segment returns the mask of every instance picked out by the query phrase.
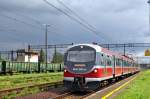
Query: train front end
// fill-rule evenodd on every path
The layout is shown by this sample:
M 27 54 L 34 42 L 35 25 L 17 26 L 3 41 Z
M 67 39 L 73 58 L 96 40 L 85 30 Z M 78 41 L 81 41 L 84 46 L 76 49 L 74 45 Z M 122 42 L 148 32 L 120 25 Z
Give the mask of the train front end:
M 78 45 L 70 47 L 65 54 L 64 61 L 65 59 L 64 76 L 64 86 L 70 89 L 75 90 L 93 90 L 99 87 L 99 81 L 97 81 L 97 78 L 99 78 L 100 74 L 98 71 L 99 70 L 95 68 L 96 62 L 96 49 L 92 45 L 88 45 L 80 44 L 82 45 Z

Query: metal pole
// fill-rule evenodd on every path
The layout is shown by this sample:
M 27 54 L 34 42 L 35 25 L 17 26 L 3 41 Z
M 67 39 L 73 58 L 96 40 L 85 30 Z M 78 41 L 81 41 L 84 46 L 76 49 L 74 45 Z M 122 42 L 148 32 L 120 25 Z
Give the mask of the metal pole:
M 0 51 L 0 60 L 2 60 L 2 56 Z
M 109 47 L 109 43 L 107 46 L 108 50 L 111 49 Z
M 57 57 L 56 52 L 56 44 L 54 48 L 55 48 L 55 50 L 54 55 L 55 53 L 54 57 L 55 55 L 54 59 L 55 58 L 54 60 L 56 64 L 57 61 Z
M 46 28 L 45 33 L 45 50 L 46 56 L 45 54 L 46 64 L 46 73 L 47 71 L 47 29 L 48 25 L 46 23 L 45 27 L 46 26 L 45 30 Z
M 9 58 L 10 54 L 8 51 L 7 55 L 7 59 L 9 62 Z
M 28 45 L 28 54 L 27 52 L 28 57 L 28 61 L 30 64 L 30 45 Z M 25 52 L 26 52 L 26 51 L 25 50 Z
M 48 47 L 48 43 L 47 45 L 48 39 L 47 40 L 48 34 L 47 35 L 48 30 L 48 27 L 51 25 L 45 24 L 45 52 L 46 56 L 45 54 L 46 66 L 46 73 L 47 71 L 48 63 L 47 65 L 48 61 L 47 63 L 47 58 L 48 54 L 47 56 L 48 52 L 47 51 Z
M 126 52 L 125 46 L 126 48 L 125 44 L 123 45 L 124 49 L 124 57 Z
M 11 61 L 14 61 L 13 56 L 13 49 L 11 52 Z
M 147 2 L 149 5 L 149 33 L 150 31 L 150 0 L 147 1 L 149 2 Z

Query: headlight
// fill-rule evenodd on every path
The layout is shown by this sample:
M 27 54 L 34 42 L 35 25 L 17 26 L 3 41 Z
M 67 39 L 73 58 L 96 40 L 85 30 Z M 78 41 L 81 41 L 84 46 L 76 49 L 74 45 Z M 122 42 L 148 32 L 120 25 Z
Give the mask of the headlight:
M 67 72 L 66 68 L 65 70 L 64 68 L 64 72 Z
M 94 73 L 97 73 L 97 69 L 96 70 L 95 68 Z

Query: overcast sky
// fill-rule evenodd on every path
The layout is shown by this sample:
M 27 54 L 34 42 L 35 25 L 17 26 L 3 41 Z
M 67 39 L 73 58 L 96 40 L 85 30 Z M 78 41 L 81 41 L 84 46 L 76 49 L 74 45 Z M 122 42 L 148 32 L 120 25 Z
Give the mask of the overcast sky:
M 54 8 L 47 4 L 42 0 L 0 0 L 0 44 L 3 48 L 7 47 L 12 48 L 24 47 L 28 44 L 44 44 L 44 40 L 45 28 L 43 24 L 49 24 L 52 26 L 48 28 L 48 44 L 73 43 L 71 42 L 78 43 L 89 43 L 93 42 L 104 43 L 117 43 L 146 42 L 150 42 L 150 37 L 148 21 L 148 6 L 147 1 L 143 0 L 59 0 L 74 11 L 88 23 L 94 27 L 94 29 L 97 33 L 97 35 L 90 31 L 84 28 L 83 26 L 72 20 Z M 56 0 L 46 0 L 64 11 L 71 16 L 75 16 L 71 12 L 66 9 Z

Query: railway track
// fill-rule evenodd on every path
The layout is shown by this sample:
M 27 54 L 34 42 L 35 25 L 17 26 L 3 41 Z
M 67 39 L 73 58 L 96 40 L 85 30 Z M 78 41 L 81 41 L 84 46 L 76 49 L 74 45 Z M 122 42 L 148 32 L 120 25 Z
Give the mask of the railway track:
M 104 81 L 101 85 L 102 86 L 98 89 L 93 91 L 81 92 L 69 92 L 69 91 L 54 98 L 51 99 L 82 99 L 86 98 L 91 95 L 96 93 L 96 92 L 104 90 L 111 86 L 116 84 L 122 81 L 133 77 L 137 75 L 139 73 L 136 74 L 123 79 L 120 79 L 115 82 L 113 82 L 109 83 Z
M 88 91 L 90 92 L 86 91 L 88 92 L 67 92 L 54 98 L 51 99 L 82 99 L 96 92 L 94 91 Z
M 25 96 L 19 97 L 16 99 L 21 99 L 19 98 L 24 99 L 84 99 L 82 98 L 89 99 L 87 98 L 97 94 L 97 92 L 99 92 L 100 90 L 101 94 L 100 92 L 100 97 L 105 95 L 107 93 L 111 91 L 109 90 L 112 90 L 116 87 L 114 86 L 119 86 L 124 83 L 121 82 L 125 82 L 127 81 L 131 78 L 137 75 L 131 75 L 133 76 L 129 76 L 126 78 L 117 80 L 116 82 L 112 81 L 113 82 L 109 83 L 105 81 L 102 82 L 104 83 L 102 83 L 100 88 L 98 89 L 97 90 L 84 92 L 84 91 L 77 92 L 71 91 L 62 86 L 56 88 L 54 87 L 47 88 L 49 87 L 45 86 L 45 90 L 39 93 L 35 94 L 32 95 L 32 94 Z M 89 98 L 92 99 L 94 98 Z
M 84 91 L 79 92 L 81 91 L 73 92 L 75 91 L 69 92 L 69 91 L 54 98 L 51 99 L 82 99 L 87 97 L 91 95 L 100 90 L 102 90 L 118 82 L 113 83 L 109 83 L 103 82 L 105 83 L 101 84 L 101 88 L 98 89 L 93 91 L 88 91 L 82 92 Z
M 20 93 L 23 89 L 28 88 L 33 88 L 38 87 L 40 89 L 45 90 L 49 90 L 47 89 L 51 87 L 55 87 L 55 88 L 61 85 L 63 85 L 63 82 L 61 81 L 57 82 L 45 83 L 41 84 L 31 85 L 27 86 L 14 88 L 8 89 L 0 90 L 0 99 L 2 95 L 3 96 L 8 95 L 8 94 L 13 92 Z

